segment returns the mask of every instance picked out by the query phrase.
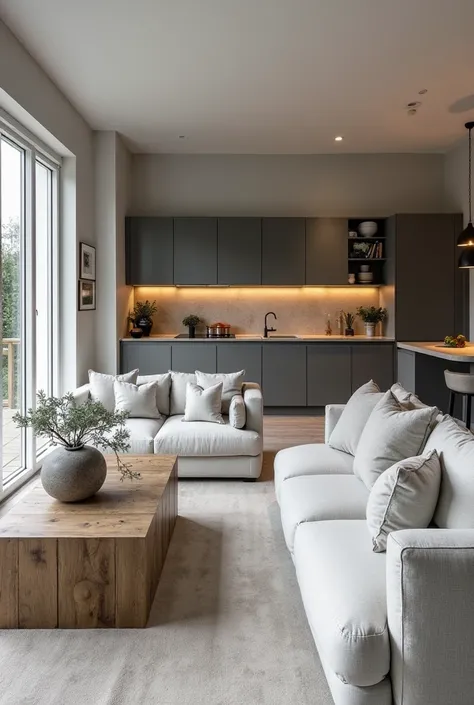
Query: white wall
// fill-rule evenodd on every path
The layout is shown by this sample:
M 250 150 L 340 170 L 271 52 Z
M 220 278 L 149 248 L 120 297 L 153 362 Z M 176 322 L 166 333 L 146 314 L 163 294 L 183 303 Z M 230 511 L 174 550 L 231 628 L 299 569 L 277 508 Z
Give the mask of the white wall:
M 464 213 L 464 224 L 467 225 L 468 221 L 468 143 L 466 134 L 466 138 L 462 140 L 452 149 L 445 156 L 444 172 L 445 184 L 445 205 L 447 210 Z M 469 336 L 472 341 L 474 338 L 474 270 L 470 271 L 470 329 Z
M 62 389 L 69 389 L 86 380 L 88 368 L 95 365 L 95 339 L 94 334 L 95 312 L 77 312 L 78 244 L 81 240 L 94 245 L 94 180 L 92 134 L 89 127 L 77 111 L 5 25 L 0 20 L 0 105 L 56 149 L 66 155 L 61 175 L 62 209 L 61 218 L 62 222 L 60 302 L 61 358 L 64 364 L 60 372 Z
M 302 155 L 151 155 L 139 154 L 132 157 L 132 195 L 130 209 L 132 215 L 161 214 L 202 215 L 301 215 L 382 216 L 398 212 L 434 212 L 442 210 L 444 197 L 443 168 L 443 154 Z
M 132 288 L 125 285 L 125 216 L 129 205 L 130 165 L 130 155 L 119 135 L 112 131 L 94 132 L 96 195 L 95 224 L 97 236 L 97 309 L 96 330 L 97 350 L 96 361 L 97 369 L 105 373 L 115 374 L 118 370 L 118 340 L 125 335 L 127 318 Z

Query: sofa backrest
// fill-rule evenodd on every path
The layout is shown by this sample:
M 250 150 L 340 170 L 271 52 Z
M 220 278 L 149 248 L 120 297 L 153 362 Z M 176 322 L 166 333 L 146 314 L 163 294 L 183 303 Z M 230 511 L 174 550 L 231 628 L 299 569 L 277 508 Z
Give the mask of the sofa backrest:
M 445 415 L 436 426 L 429 437 L 425 447 L 425 452 L 435 448 L 440 458 L 442 473 L 440 492 L 438 502 L 434 516 L 434 522 L 440 528 L 474 528 L 474 435 L 464 427 L 460 426 L 451 416 Z

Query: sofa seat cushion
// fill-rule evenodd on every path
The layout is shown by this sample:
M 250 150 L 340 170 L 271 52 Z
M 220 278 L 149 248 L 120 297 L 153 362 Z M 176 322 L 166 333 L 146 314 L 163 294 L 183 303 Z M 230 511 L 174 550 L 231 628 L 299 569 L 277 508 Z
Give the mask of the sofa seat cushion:
M 165 421 L 165 417 L 158 418 L 160 419 L 138 418 L 130 418 L 126 419 L 125 424 L 126 428 L 130 431 L 130 436 L 129 440 L 130 448 L 128 452 L 132 454 L 154 454 L 154 441 L 157 434 Z
M 183 456 L 258 456 L 262 451 L 262 438 L 257 432 L 245 429 L 236 429 L 230 425 L 228 417 L 224 416 L 225 424 L 217 424 L 199 421 L 186 423 L 182 422 L 183 414 L 168 417 L 155 440 L 154 447 L 155 453 L 168 454 L 175 454 Z
M 310 626 L 319 651 L 325 661 L 343 682 L 358 686 L 370 686 L 381 682 L 390 669 L 390 648 L 387 624 L 386 589 L 386 554 L 373 552 L 370 537 L 365 520 L 337 520 L 307 523 L 300 525 L 295 535 L 294 550 L 294 560 L 301 593 Z
M 278 501 L 279 501 L 281 486 L 284 481 L 292 477 L 307 475 L 338 474 L 352 474 L 353 463 L 354 459 L 352 455 L 336 450 L 325 444 L 307 444 L 284 449 L 277 453 L 274 460 L 274 467 L 275 489 Z
M 280 495 L 281 521 L 288 549 L 293 552 L 295 534 L 301 524 L 308 522 L 342 519 L 364 519 L 366 515 L 366 508 L 369 492 L 363 483 L 354 475 L 313 475 L 294 477 L 289 479 L 282 484 Z

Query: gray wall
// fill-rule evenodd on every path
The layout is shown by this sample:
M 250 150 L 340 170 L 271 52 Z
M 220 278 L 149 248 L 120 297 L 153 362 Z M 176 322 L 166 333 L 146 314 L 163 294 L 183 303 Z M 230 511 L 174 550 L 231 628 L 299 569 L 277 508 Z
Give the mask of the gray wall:
M 159 214 L 206 215 L 360 215 L 382 216 L 396 212 L 437 211 L 442 209 L 444 198 L 444 156 L 439 154 L 302 155 L 151 155 L 140 154 L 132 156 L 132 192 L 130 213 L 136 215 Z

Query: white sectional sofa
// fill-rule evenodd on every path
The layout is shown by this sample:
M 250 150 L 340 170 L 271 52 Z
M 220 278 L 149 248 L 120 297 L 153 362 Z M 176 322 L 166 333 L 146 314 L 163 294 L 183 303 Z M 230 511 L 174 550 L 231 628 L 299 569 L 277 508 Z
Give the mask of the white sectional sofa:
M 326 444 L 312 444 L 281 450 L 275 458 L 275 482 L 285 539 L 293 559 L 307 617 L 336 705 L 473 705 L 474 694 L 474 443 L 469 434 L 454 442 L 447 441 L 436 448 L 441 462 L 441 488 L 434 520 L 438 528 L 398 530 L 389 535 L 386 553 L 374 553 L 366 521 L 366 508 L 369 490 L 352 472 L 353 456 L 328 447 L 327 441 L 345 406 L 331 404 L 326 409 Z
M 244 429 L 234 428 L 229 422 L 229 416 L 224 416 L 225 424 L 220 424 L 197 421 L 182 423 L 184 412 L 184 397 L 173 389 L 173 381 L 169 379 L 164 398 L 161 393 L 161 418 L 128 418 L 125 423 L 130 432 L 130 454 L 179 454 L 179 477 L 218 477 L 256 479 L 261 474 L 263 451 L 263 402 L 260 386 L 254 383 L 243 383 L 242 394 L 245 406 L 246 420 Z M 85 384 L 73 392 L 76 403 L 83 403 L 90 395 L 90 385 Z M 137 385 L 148 383 L 154 376 L 138 377 Z M 195 375 L 186 375 L 192 381 Z M 168 375 L 156 375 L 162 378 Z

